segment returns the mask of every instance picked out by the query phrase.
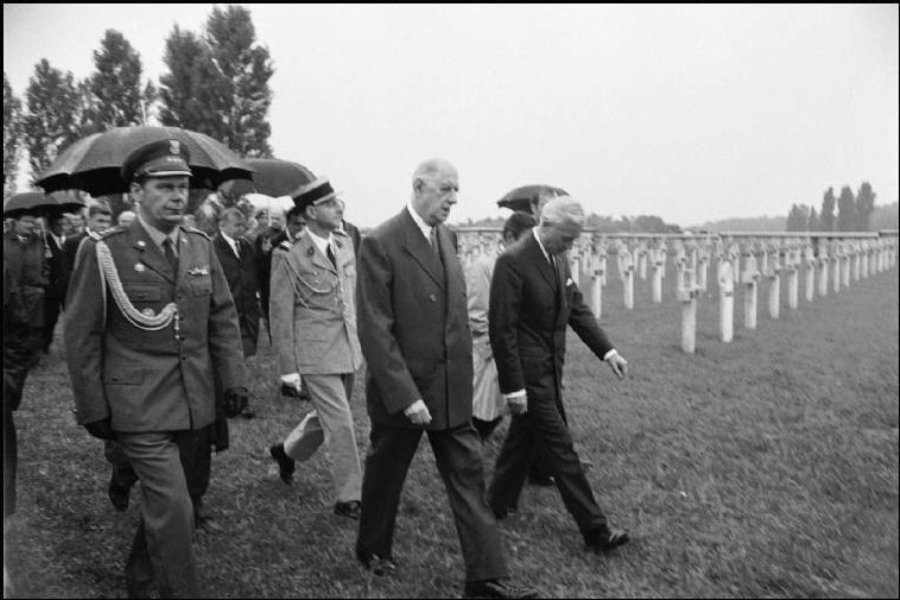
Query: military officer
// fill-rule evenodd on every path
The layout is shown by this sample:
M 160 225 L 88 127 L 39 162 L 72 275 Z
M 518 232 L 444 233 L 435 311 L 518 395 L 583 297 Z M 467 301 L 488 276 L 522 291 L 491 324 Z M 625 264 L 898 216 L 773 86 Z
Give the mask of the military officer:
M 362 473 L 349 403 L 355 372 L 361 365 L 362 357 L 356 327 L 355 291 L 355 255 L 350 238 L 337 232 L 341 222 L 338 200 L 327 178 L 320 178 L 298 189 L 292 196 L 296 205 L 305 210 L 307 225 L 296 243 L 274 263 L 271 281 L 270 312 L 273 342 L 283 383 L 298 385 L 301 374 L 315 409 L 281 442 L 270 447 L 271 456 L 278 462 L 281 478 L 288 484 L 291 480 L 296 461 L 308 460 L 324 442 L 332 458 L 331 474 L 336 497 L 334 513 L 353 519 L 359 517 Z
M 215 384 L 222 385 L 227 412 L 236 414 L 247 401 L 237 316 L 227 283 L 208 236 L 180 225 L 187 203 L 190 172 L 188 150 L 176 140 L 165 140 L 141 146 L 126 158 L 121 173 L 139 210 L 131 226 L 112 229 L 81 244 L 66 301 L 64 337 L 78 420 L 94 437 L 119 441 L 141 482 L 142 516 L 126 566 L 126 584 L 129 597 L 149 597 L 155 583 L 161 598 L 200 596 L 191 542 L 193 511 L 178 448 L 179 439 L 211 424 L 215 418 Z

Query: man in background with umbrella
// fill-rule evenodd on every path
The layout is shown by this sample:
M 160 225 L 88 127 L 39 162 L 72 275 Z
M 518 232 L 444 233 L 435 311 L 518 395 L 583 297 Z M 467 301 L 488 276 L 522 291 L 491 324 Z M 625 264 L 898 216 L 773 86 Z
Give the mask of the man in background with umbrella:
M 3 264 L 4 268 L 4 333 L 3 337 L 4 353 L 4 518 L 15 512 L 16 498 L 17 441 L 13 413 L 20 406 L 27 373 L 37 364 L 43 336 L 45 290 L 48 283 L 48 268 L 44 245 L 37 233 L 36 207 L 11 208 L 17 196 L 13 196 L 5 207 L 4 217 L 13 217 L 12 227 L 4 234 Z
M 69 277 L 74 269 L 76 256 L 81 243 L 86 237 L 91 236 L 95 237 L 112 226 L 112 212 L 109 206 L 104 202 L 95 202 L 88 207 L 88 217 L 84 231 L 67 239 L 63 249 L 65 257 L 64 271 Z
M 97 438 L 118 440 L 141 480 L 142 516 L 125 569 L 128 597 L 149 597 L 156 583 L 160 597 L 199 597 L 200 593 L 191 543 L 193 510 L 178 445 L 180 438 L 195 436 L 216 419 L 215 378 L 224 390 L 224 408 L 229 415 L 238 414 L 247 401 L 246 380 L 234 303 L 210 240 L 201 232 L 180 226 L 187 202 L 190 158 L 186 146 L 173 138 L 144 144 L 129 154 L 120 173 L 138 207 L 137 218 L 129 228 L 116 228 L 81 245 L 67 296 L 64 337 L 76 406 L 76 420 Z

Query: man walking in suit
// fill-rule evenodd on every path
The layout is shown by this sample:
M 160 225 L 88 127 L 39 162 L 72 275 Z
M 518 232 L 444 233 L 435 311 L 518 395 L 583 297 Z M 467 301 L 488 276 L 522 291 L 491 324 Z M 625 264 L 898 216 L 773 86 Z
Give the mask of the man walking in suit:
M 299 388 L 301 374 L 314 408 L 283 442 L 270 446 L 270 453 L 279 465 L 280 476 L 285 483 L 291 482 L 296 461 L 308 460 L 324 442 L 332 458 L 331 472 L 336 498 L 334 513 L 353 519 L 359 519 L 362 475 L 349 403 L 355 372 L 363 362 L 357 333 L 355 299 L 356 279 L 356 261 L 349 237 L 336 233 L 340 223 L 337 197 L 327 178 L 320 178 L 297 190 L 292 196 L 296 205 L 305 211 L 308 226 L 300 233 L 298 241 L 274 261 L 270 291 L 270 313 L 273 342 L 283 383 Z
M 94 437 L 118 441 L 141 481 L 142 516 L 125 569 L 128 597 L 150 597 L 155 583 L 162 598 L 200 597 L 191 540 L 193 509 L 179 453 L 178 440 L 212 424 L 216 415 L 214 378 L 219 378 L 227 413 L 236 414 L 246 402 L 245 374 L 234 302 L 209 238 L 201 232 L 180 226 L 187 203 L 190 172 L 188 151 L 176 139 L 145 144 L 127 157 L 121 172 L 138 207 L 137 219 L 127 228 L 117 228 L 81 243 L 66 301 L 64 340 L 76 407 L 76 419 Z
M 219 221 L 219 233 L 212 241 L 233 297 L 239 320 L 244 358 L 248 358 L 256 354 L 259 323 L 261 315 L 258 294 L 259 287 L 253 245 L 242 237 L 246 227 L 245 217 L 240 209 L 231 208 L 224 211 Z
M 371 429 L 363 483 L 362 510 L 356 553 L 363 565 L 379 575 L 397 569 L 392 554 L 392 540 L 403 482 L 424 430 L 427 434 L 454 513 L 466 568 L 465 597 L 536 598 L 536 591 L 506 583 L 507 572 L 496 522 L 484 500 L 483 462 L 480 439 L 472 425 L 472 342 L 468 327 L 464 276 L 456 252 L 456 236 L 443 225 L 458 197 L 458 176 L 455 167 L 445 160 L 433 159 L 420 164 L 413 176 L 413 198 L 399 214 L 381 225 L 361 241 L 358 302 L 362 350 L 368 364 L 366 390 Z
M 569 196 L 559 196 L 549 201 L 543 209 L 539 226 L 500 256 L 496 264 L 490 291 L 489 336 L 499 375 L 500 387 L 507 399 L 513 417 L 496 465 L 488 496 L 494 514 L 502 519 L 515 510 L 534 454 L 549 468 L 566 506 L 575 519 L 589 549 L 600 554 L 628 542 L 627 532 L 611 528 L 595 500 L 567 427 L 562 399 L 562 381 L 565 350 L 566 326 L 570 326 L 598 357 L 607 362 L 618 377 L 627 375 L 627 363 L 612 346 L 571 278 L 565 254 L 581 233 L 585 217 L 581 205 Z

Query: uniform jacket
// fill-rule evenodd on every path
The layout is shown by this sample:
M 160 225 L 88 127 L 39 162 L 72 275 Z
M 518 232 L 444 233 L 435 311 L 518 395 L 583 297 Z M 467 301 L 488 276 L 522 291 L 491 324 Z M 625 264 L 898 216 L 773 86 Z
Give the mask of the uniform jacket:
M 238 238 L 234 240 L 240 253 L 240 258 L 237 257 L 228 242 L 219 234 L 212 241 L 233 297 L 238 315 L 241 334 L 245 341 L 245 356 L 255 354 L 261 313 L 258 295 L 259 290 L 257 268 L 254 249 L 252 244 L 244 238 Z
M 135 432 L 199 429 L 213 422 L 215 416 L 214 373 L 219 375 L 222 389 L 246 385 L 236 311 L 227 283 L 209 238 L 197 229 L 180 228 L 178 274 L 173 273 L 160 248 L 153 242 L 137 218 L 130 226 L 111 229 L 100 235 L 110 250 L 125 293 L 138 311 L 158 314 L 167 303 L 175 300 L 180 316 L 177 335 L 173 323 L 160 331 L 143 331 L 126 320 L 107 288 L 105 298 L 96 255 L 96 240 L 89 238 L 81 245 L 66 299 L 64 338 L 79 425 L 111 416 L 113 430 Z
M 563 367 L 565 356 L 566 326 L 570 325 L 594 353 L 602 359 L 612 346 L 584 301 L 581 290 L 573 283 L 567 260 L 559 260 L 559 276 L 544 256 L 532 231 L 514 244 L 497 259 L 491 285 L 488 325 L 491 344 L 499 374 L 500 387 L 504 395 L 525 388 L 530 400 L 540 398 L 557 399 L 561 397 Z
M 31 328 L 41 328 L 44 322 L 44 310 L 45 292 L 48 285 L 49 265 L 45 255 L 46 249 L 41 239 L 36 236 L 32 236 L 22 243 L 14 231 L 9 231 L 4 236 L 4 260 L 8 267 L 10 280 L 14 282 L 17 306 L 20 314 L 15 315 L 15 320 L 26 324 Z
M 452 428 L 471 421 L 473 388 L 472 343 L 467 318 L 465 280 L 457 255 L 455 234 L 442 225 L 437 225 L 437 239 L 444 265 L 405 208 L 400 214 L 382 224 L 361 241 L 358 295 L 361 346 L 368 365 L 366 390 L 368 413 L 372 421 L 399 427 L 421 427 L 410 422 L 402 412 L 418 399 L 423 399 L 433 417 L 428 429 L 439 430 Z
M 279 375 L 296 374 L 338 374 L 353 373 L 361 366 L 362 358 L 357 331 L 355 298 L 356 280 L 356 263 L 350 239 L 336 232 L 334 236 L 333 250 L 337 264 L 336 268 L 315 244 L 308 230 L 304 230 L 289 251 L 282 245 L 273 250 L 272 273 L 270 289 L 270 321 L 273 346 L 277 356 Z

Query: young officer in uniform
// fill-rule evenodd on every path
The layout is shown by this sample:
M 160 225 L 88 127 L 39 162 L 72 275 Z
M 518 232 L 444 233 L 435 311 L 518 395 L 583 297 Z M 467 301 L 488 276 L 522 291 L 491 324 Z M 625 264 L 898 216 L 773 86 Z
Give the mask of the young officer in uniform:
M 298 189 L 293 195 L 295 204 L 305 210 L 307 226 L 300 234 L 297 242 L 273 266 L 270 293 L 270 313 L 273 342 L 283 383 L 298 386 L 301 374 L 315 409 L 281 442 L 270 447 L 270 454 L 279 463 L 280 476 L 287 484 L 291 481 L 295 462 L 309 459 L 324 441 L 332 458 L 332 479 L 336 496 L 335 513 L 355 520 L 359 517 L 362 473 L 349 403 L 355 372 L 362 364 L 362 355 L 357 335 L 355 294 L 356 278 L 356 259 L 350 238 L 337 232 L 341 223 L 339 202 L 327 178 L 321 178 Z
M 190 172 L 188 151 L 178 140 L 165 140 L 144 145 L 126 157 L 121 173 L 138 208 L 137 219 L 128 227 L 115 228 L 82 243 L 67 295 L 64 337 L 78 420 L 94 437 L 119 441 L 141 481 L 142 516 L 125 569 L 128 597 L 150 597 L 155 583 L 161 598 L 200 596 L 191 541 L 193 510 L 179 454 L 178 440 L 210 424 L 215 420 L 214 377 L 220 377 L 227 411 L 237 414 L 248 399 L 236 311 L 227 283 L 208 236 L 197 230 L 180 226 L 187 203 Z

